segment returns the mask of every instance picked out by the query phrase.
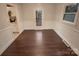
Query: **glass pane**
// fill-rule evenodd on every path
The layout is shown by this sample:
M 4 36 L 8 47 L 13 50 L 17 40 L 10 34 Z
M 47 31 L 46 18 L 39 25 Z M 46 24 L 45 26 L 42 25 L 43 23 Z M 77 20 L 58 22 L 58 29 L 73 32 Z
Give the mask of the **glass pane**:
M 78 6 L 78 4 L 73 4 L 66 6 L 65 12 L 68 13 L 73 12 L 77 12 Z
M 42 24 L 42 11 L 40 10 L 36 10 L 36 26 L 41 26 Z
M 75 16 L 75 14 L 64 14 L 64 18 L 63 19 L 67 21 L 74 22 Z

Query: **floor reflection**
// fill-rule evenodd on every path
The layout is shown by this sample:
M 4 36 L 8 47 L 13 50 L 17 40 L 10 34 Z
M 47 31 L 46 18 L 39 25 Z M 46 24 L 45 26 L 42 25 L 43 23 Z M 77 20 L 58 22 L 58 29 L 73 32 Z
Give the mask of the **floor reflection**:
M 36 40 L 37 44 L 42 44 L 43 35 L 42 31 L 37 31 L 36 34 Z
M 43 32 L 41 31 L 37 31 L 36 34 L 36 45 L 38 46 L 35 47 L 34 54 L 36 55 L 42 55 L 43 53 L 43 49 L 41 48 L 45 47 L 43 45 Z M 38 54 L 38 53 L 39 53 L 40 54 Z

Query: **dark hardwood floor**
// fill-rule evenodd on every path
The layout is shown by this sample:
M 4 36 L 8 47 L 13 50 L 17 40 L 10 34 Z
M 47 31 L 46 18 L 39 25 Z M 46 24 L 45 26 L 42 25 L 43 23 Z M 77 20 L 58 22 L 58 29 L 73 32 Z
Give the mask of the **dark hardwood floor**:
M 3 51 L 5 52 L 1 55 L 4 56 L 76 56 L 76 54 L 62 42 L 62 39 L 57 35 L 55 31 L 51 30 L 27 30 L 23 31 L 21 35 L 5 50 L 7 51 Z

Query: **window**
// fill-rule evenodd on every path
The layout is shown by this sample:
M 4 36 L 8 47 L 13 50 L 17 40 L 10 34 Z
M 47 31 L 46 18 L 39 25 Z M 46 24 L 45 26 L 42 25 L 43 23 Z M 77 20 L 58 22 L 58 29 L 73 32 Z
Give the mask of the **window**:
M 63 20 L 68 22 L 73 23 L 75 22 L 78 9 L 78 4 L 70 4 L 66 6 L 64 15 Z
M 64 14 L 64 20 L 71 22 L 74 22 L 75 16 L 75 14 Z
M 36 10 L 36 26 L 42 26 L 42 10 Z

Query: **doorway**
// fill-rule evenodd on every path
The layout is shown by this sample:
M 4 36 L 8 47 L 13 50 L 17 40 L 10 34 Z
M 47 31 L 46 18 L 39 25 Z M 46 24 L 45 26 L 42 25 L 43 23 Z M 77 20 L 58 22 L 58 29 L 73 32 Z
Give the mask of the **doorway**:
M 9 21 L 9 23 L 12 29 L 12 34 L 14 39 L 19 33 L 18 23 L 17 20 L 16 9 L 14 4 L 6 4 L 7 10 Z

